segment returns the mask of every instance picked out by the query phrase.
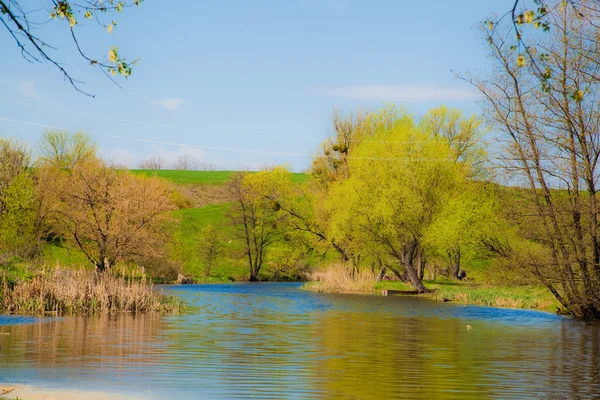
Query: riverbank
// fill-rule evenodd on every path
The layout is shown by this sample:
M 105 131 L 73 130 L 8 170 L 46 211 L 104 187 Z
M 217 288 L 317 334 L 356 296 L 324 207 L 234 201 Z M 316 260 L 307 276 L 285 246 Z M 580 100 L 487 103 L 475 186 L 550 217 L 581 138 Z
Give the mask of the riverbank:
M 128 400 L 135 400 L 144 399 L 145 397 L 98 391 L 93 391 L 57 388 L 47 388 L 33 385 L 13 384 L 0 384 L 0 400 L 66 400 L 113 400 L 117 399 Z
M 537 286 L 497 286 L 445 279 L 423 281 L 425 285 L 432 292 L 416 295 L 415 296 L 433 299 L 439 301 L 449 301 L 464 304 L 470 304 L 503 308 L 521 308 L 552 312 L 556 312 L 559 307 L 559 303 L 545 288 Z M 341 287 L 333 287 L 320 281 L 314 281 L 304 285 L 305 289 L 319 292 L 342 293 L 356 293 L 381 295 L 383 290 L 411 291 L 414 289 L 410 285 L 399 281 L 390 281 L 363 283 L 353 290 Z

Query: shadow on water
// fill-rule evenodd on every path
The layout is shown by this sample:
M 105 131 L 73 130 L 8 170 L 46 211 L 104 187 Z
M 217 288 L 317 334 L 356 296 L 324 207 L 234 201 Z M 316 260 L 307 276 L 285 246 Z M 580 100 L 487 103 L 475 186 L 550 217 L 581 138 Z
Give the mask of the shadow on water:
M 298 284 L 253 284 L 172 286 L 164 289 L 185 299 L 189 311 L 182 316 L 125 315 L 93 317 L 69 317 L 41 320 L 19 317 L 0 317 L 0 381 L 32 383 L 48 386 L 99 389 L 131 393 L 151 398 L 415 398 L 595 398 L 600 395 L 600 325 L 583 323 L 541 312 L 455 305 L 414 298 L 319 294 L 298 290 Z

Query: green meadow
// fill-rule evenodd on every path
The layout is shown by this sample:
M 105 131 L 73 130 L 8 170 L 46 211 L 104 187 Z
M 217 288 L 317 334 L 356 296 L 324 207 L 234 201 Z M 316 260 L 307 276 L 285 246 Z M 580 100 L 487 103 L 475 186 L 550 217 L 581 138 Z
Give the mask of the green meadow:
M 174 170 L 141 170 L 132 170 L 132 172 L 150 176 L 154 175 L 168 180 L 177 184 L 218 185 L 222 185 L 229 181 L 232 175 L 236 171 L 196 171 Z M 308 175 L 304 173 L 292 173 L 292 179 L 294 183 L 305 183 L 308 179 Z

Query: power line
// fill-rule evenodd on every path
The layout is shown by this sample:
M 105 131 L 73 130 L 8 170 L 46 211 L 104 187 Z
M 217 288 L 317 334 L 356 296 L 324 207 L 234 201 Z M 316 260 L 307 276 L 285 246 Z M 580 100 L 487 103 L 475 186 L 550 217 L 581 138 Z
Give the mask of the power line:
M 0 101 L 56 112 L 62 112 L 87 117 L 110 121 L 134 124 L 165 129 L 189 131 L 214 134 L 273 139 L 300 140 L 318 142 L 323 142 L 324 140 L 316 138 L 292 136 L 270 135 L 246 133 L 226 132 L 222 132 L 190 127 L 159 124 L 144 121 L 130 120 L 84 113 L 70 110 L 48 107 L 30 103 L 1 98 Z M 349 142 L 373 143 L 388 144 L 425 144 L 431 142 L 423 141 L 394 141 L 367 139 L 349 140 Z M 474 144 L 471 142 L 457 141 L 452 144 L 462 144 L 469 145 Z M 331 136 L 325 139 L 325 141 L 330 140 Z
M 236 152 L 240 152 L 261 154 L 276 155 L 300 157 L 309 157 L 311 156 L 301 153 L 279 152 L 272 152 L 252 149 L 232 148 L 200 145 L 156 140 L 118 135 L 103 133 L 96 133 L 91 135 L 122 139 L 157 144 L 195 148 L 213 150 Z M 49 129 L 60 130 L 71 132 L 79 132 L 80 130 L 49 125 L 39 123 L 8 118 L 0 116 L 0 120 L 27 125 L 41 127 Z
M 87 117 L 110 121 L 126 123 L 173 130 L 191 131 L 195 132 L 237 136 L 252 137 L 275 139 L 281 139 L 302 140 L 319 142 L 323 139 L 290 136 L 282 136 L 258 134 L 229 132 L 221 132 L 190 127 L 159 124 L 144 121 L 130 120 L 91 114 L 68 110 L 42 106 L 30 103 L 22 102 L 8 99 L 0 98 L 0 101 L 56 112 L 62 112 Z
M 283 152 L 272 152 L 252 149 L 232 148 L 213 146 L 209 146 L 156 140 L 118 135 L 103 133 L 91 133 L 93 135 L 119 139 L 129 140 L 155 144 L 174 146 L 180 146 L 192 148 L 223 151 L 273 155 L 283 156 L 304 157 L 312 157 L 312 155 L 299 153 Z M 436 161 L 454 162 L 455 160 L 451 158 L 402 157 L 373 157 L 347 156 L 348 159 L 357 160 L 387 161 L 432 162 Z M 19 120 L 0 116 L 0 120 L 27 125 L 40 127 L 49 129 L 66 131 L 71 132 L 80 132 L 80 130 L 38 123 L 30 121 Z M 429 143 L 427 142 L 397 142 L 406 144 L 417 143 Z

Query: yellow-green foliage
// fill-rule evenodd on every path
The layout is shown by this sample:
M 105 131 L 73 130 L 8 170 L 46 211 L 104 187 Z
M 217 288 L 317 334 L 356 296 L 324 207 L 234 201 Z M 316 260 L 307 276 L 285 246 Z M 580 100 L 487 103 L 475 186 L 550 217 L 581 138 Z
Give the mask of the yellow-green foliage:
M 36 213 L 35 200 L 36 196 L 34 182 L 30 170 L 28 170 L 29 154 L 24 145 L 15 141 L 0 138 L 0 252 L 6 254 L 28 255 L 36 245 Z
M 346 236 L 350 230 L 354 241 L 360 243 L 376 243 L 384 248 L 387 253 L 400 252 L 402 247 L 411 240 L 420 240 L 452 199 L 458 196 L 470 173 L 470 164 L 455 162 L 456 155 L 448 141 L 427 131 L 416 124 L 412 116 L 399 109 L 389 108 L 366 119 L 373 134 L 352 149 L 349 154 L 350 178 L 335 184 L 327 201 L 332 214 L 332 235 L 337 238 Z
M 171 200 L 174 205 L 178 209 L 190 208 L 192 206 L 192 202 L 182 194 L 179 190 L 175 189 L 174 189 L 171 194 Z
M 244 244 L 244 256 L 248 263 L 249 273 L 249 280 L 258 280 L 258 275 L 264 264 L 270 247 L 275 243 L 283 239 L 285 233 L 286 213 L 281 210 L 281 203 L 287 203 L 293 192 L 293 185 L 290 171 L 285 167 L 277 167 L 251 174 L 247 173 L 235 173 L 230 186 L 235 198 L 229 213 L 229 218 L 237 232 L 236 238 Z
M 22 172 L 14 178 L 6 188 L 2 190 L 1 197 L 2 206 L 0 216 L 0 246 L 9 253 L 14 252 L 18 254 L 24 254 L 36 244 L 36 229 L 35 190 L 33 181 L 30 175 L 26 172 Z
M 448 252 L 463 249 L 467 246 L 474 246 L 481 242 L 481 238 L 499 235 L 501 231 L 500 227 L 501 223 L 498 219 L 498 203 L 492 186 L 480 182 L 464 181 L 459 188 L 457 195 L 450 197 L 438 216 L 433 220 L 431 225 L 424 234 L 424 243 L 432 253 L 443 256 Z

